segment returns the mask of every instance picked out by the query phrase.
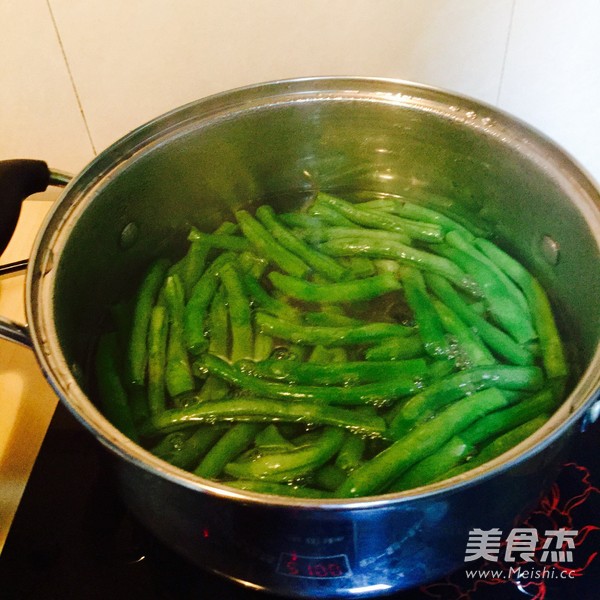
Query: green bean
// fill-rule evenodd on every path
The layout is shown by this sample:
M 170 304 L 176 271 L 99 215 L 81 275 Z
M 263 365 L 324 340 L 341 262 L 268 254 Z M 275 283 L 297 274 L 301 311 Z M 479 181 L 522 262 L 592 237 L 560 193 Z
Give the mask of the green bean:
M 188 238 L 192 242 L 196 241 L 201 242 L 208 248 L 213 248 L 238 252 L 249 250 L 251 245 L 248 239 L 233 235 L 214 233 L 213 234 L 201 232 L 193 228 Z
M 187 431 L 178 431 L 167 435 L 159 445 L 154 447 L 151 452 L 164 460 L 177 467 L 184 469 L 189 469 L 198 464 L 201 458 L 215 443 L 223 434 L 225 430 L 225 426 L 221 425 L 210 425 L 208 426 L 200 426 L 196 431 L 189 435 Z M 178 439 L 173 436 L 180 436 Z M 168 441 L 170 437 L 173 441 Z
M 352 472 L 336 492 L 336 496 L 341 498 L 362 496 L 382 492 L 405 471 L 428 455 L 440 448 L 458 432 L 465 429 L 484 416 L 506 405 L 505 397 L 492 388 L 471 395 L 459 400 L 442 411 L 435 417 L 420 424 L 400 439 Z
M 474 244 L 512 279 L 521 289 L 524 293 L 534 319 L 535 326 L 540 342 L 543 364 L 549 378 L 558 378 L 565 377 L 568 373 L 568 367 L 562 343 L 552 311 L 551 305 L 543 288 L 539 283 L 521 264 L 491 242 L 479 237 Z
M 103 413 L 110 422 L 123 433 L 134 441 L 138 441 L 138 434 L 129 408 L 127 395 L 119 374 L 116 358 L 117 354 L 117 337 L 115 333 L 106 333 L 100 337 L 97 348 L 95 365 L 97 385 Z
M 319 363 L 319 362 L 328 364 L 335 363 L 342 363 L 347 361 L 347 352 L 342 348 L 325 348 L 324 346 L 316 345 L 313 349 L 309 358 L 309 362 Z
M 197 475 L 206 478 L 216 478 L 220 476 L 223 470 L 230 461 L 234 459 L 245 450 L 251 444 L 262 425 L 257 423 L 237 423 L 222 436 L 212 447 L 207 453 L 193 472 Z
M 506 293 L 519 307 L 528 318 L 531 319 L 530 311 L 525 296 L 515 283 L 491 260 L 485 254 L 475 247 L 474 243 L 476 238 L 468 232 L 458 231 L 452 231 L 447 234 L 445 239 L 448 244 L 467 253 L 477 260 L 485 264 L 494 274 L 499 280 L 504 288 Z
M 343 257 L 338 260 L 349 270 L 353 278 L 362 278 L 371 276 L 377 274 L 377 270 L 373 262 L 369 258 L 358 256 L 351 256 L 347 257 Z
M 231 330 L 232 348 L 231 353 L 231 357 L 233 361 L 252 357 L 254 353 L 254 343 L 250 304 L 239 275 L 233 264 L 230 263 L 223 266 L 220 272 L 220 277 L 226 292 L 229 311 L 229 319 Z
M 491 315 L 499 325 L 519 343 L 524 344 L 536 338 L 536 334 L 529 318 L 529 313 L 522 310 L 518 304 L 510 295 L 506 287 L 493 271 L 486 264 L 464 251 L 457 248 L 439 245 L 435 248 L 442 254 L 454 262 L 474 279 L 483 293 Z
M 223 380 L 213 376 L 209 375 L 206 379 L 200 391 L 191 397 L 188 395 L 186 399 L 187 405 L 189 405 L 206 401 L 220 400 L 226 397 L 230 393 L 229 385 Z M 195 362 L 191 367 L 196 368 Z M 201 375 L 206 375 L 203 371 Z
M 401 361 L 361 361 L 318 364 L 314 362 L 301 362 L 290 360 L 269 359 L 261 362 L 254 362 L 248 361 L 237 365 L 246 372 L 262 378 L 273 379 L 295 384 L 332 385 L 357 385 L 392 378 L 403 375 L 409 375 L 414 377 L 426 375 L 428 368 L 426 361 L 421 358 Z
M 317 487 L 332 492 L 336 490 L 341 485 L 342 485 L 346 478 L 346 473 L 340 468 L 335 465 L 326 464 L 315 471 L 311 477 L 311 482 Z
M 446 331 L 454 337 L 466 366 L 481 366 L 494 364 L 496 360 L 482 341 L 460 318 L 457 314 L 443 303 L 434 299 L 433 304 L 441 320 L 442 324 Z
M 200 240 L 195 240 L 191 242 L 187 253 L 183 260 L 183 267 L 180 276 L 184 287 L 186 300 L 190 297 L 194 286 L 201 276 L 204 271 L 210 249 L 211 248 Z
M 399 232 L 415 239 L 432 242 L 442 241 L 443 237 L 441 228 L 434 224 L 405 219 L 384 213 L 362 208 L 360 204 L 354 204 L 321 192 L 317 195 L 318 201 L 328 205 L 353 222 L 363 226 Z
M 234 480 L 232 481 L 227 481 L 226 485 L 234 488 L 257 493 L 281 496 L 286 496 L 306 498 L 323 499 L 332 496 L 328 492 L 307 487 L 303 485 L 301 486 L 253 480 Z
M 509 450 L 540 429 L 548 419 L 548 415 L 537 415 L 537 416 L 497 438 L 485 446 L 471 461 L 470 467 L 474 467 L 489 461 Z
M 326 346 L 344 346 L 358 344 L 367 344 L 395 336 L 400 337 L 409 337 L 413 332 L 412 328 L 392 323 L 368 323 L 362 326 L 350 327 L 327 327 L 309 326 L 280 319 L 259 311 L 255 316 L 256 325 L 264 332 L 275 337 L 299 344 L 314 345 L 320 344 Z
M 220 269 L 236 256 L 231 253 L 224 253 L 215 259 L 195 285 L 193 289 L 189 300 L 185 307 L 184 316 L 184 333 L 188 351 L 196 356 L 207 349 L 210 343 L 206 335 L 205 326 L 209 308 L 213 297 L 218 287 Z
M 464 203 L 461 201 L 457 202 L 453 199 L 422 189 L 414 188 L 410 190 L 410 195 L 406 199 L 415 204 L 421 206 L 425 205 L 442 214 L 450 217 L 461 225 L 473 235 L 486 237 L 492 233 L 488 224 L 476 214 L 473 210 L 469 210 L 469 203 L 472 208 L 472 203 L 470 198 Z M 465 211 L 466 214 L 459 212 L 463 207 L 467 207 Z
M 402 279 L 406 300 L 413 313 L 418 328 L 418 332 L 423 341 L 423 345 L 427 353 L 434 358 L 448 355 L 450 349 L 442 322 L 425 287 L 425 282 L 420 272 L 413 268 L 406 268 L 403 272 Z
M 355 226 L 351 227 L 332 227 L 303 231 L 302 237 L 312 244 L 317 244 L 331 240 L 352 238 L 357 239 L 366 239 L 384 242 L 396 242 L 408 245 L 411 245 L 411 238 L 399 232 L 376 229 L 368 229 Z
M 307 208 L 308 216 L 316 217 L 328 224 L 333 226 L 350 227 L 355 227 L 355 224 L 349 219 L 348 219 L 339 212 L 325 203 L 319 200 L 318 195 L 312 204 Z
M 242 280 L 248 296 L 259 306 L 264 310 L 274 315 L 294 319 L 298 317 L 298 310 L 287 304 L 281 300 L 270 295 L 263 287 L 254 275 L 246 272 L 241 274 Z
M 184 335 L 184 289 L 178 275 L 167 277 L 164 287 L 164 295 L 168 310 L 170 322 L 166 356 L 165 377 L 166 386 L 170 396 L 174 397 L 180 394 L 194 389 L 194 382 L 185 346 Z
M 209 353 L 225 358 L 229 356 L 229 316 L 225 298 L 225 291 L 223 286 L 219 286 L 211 301 L 208 318 L 209 348 Z
M 409 337 L 393 337 L 383 341 L 377 345 L 370 347 L 365 353 L 365 359 L 369 361 L 404 360 L 418 357 L 424 355 L 424 346 L 421 338 L 417 335 Z
M 365 452 L 366 444 L 365 438 L 357 435 L 347 435 L 340 449 L 336 458 L 335 465 L 344 471 L 350 471 L 356 468 L 360 465 Z
M 272 424 L 266 427 L 259 432 L 257 434 L 254 441 L 255 446 L 261 452 L 279 452 L 283 450 L 289 450 L 294 448 L 294 444 L 282 435 L 276 425 Z
M 507 334 L 490 323 L 470 308 L 467 304 L 444 278 L 430 274 L 426 276 L 427 286 L 434 292 L 436 296 L 452 310 L 468 325 L 475 331 L 494 353 L 502 357 L 511 363 L 524 366 L 532 364 L 534 360 L 533 354 L 518 344 Z
M 264 423 L 278 422 L 299 423 L 314 425 L 330 425 L 348 429 L 364 435 L 376 437 L 382 436 L 386 429 L 385 421 L 379 416 L 313 402 L 293 402 L 255 397 L 241 397 L 239 398 L 204 402 L 181 409 L 169 409 L 154 417 L 142 427 L 140 433 L 147 435 L 178 430 L 203 423 L 213 423 L 219 421 L 253 422 Z
M 361 204 L 366 208 L 388 212 L 410 219 L 431 223 L 438 225 L 446 232 L 454 231 L 455 230 L 459 231 L 469 239 L 474 237 L 465 227 L 455 220 L 438 211 L 402 199 L 394 198 L 386 198 L 365 202 Z
M 551 411 L 556 403 L 555 396 L 552 389 L 548 388 L 539 392 L 532 397 L 523 399 L 513 406 L 499 410 L 487 415 L 471 426 L 455 436 L 436 452 L 427 457 L 416 465 L 397 480 L 390 491 L 409 489 L 447 478 L 448 471 L 466 461 L 476 450 L 479 445 L 487 440 L 500 436 L 541 414 L 546 414 Z
M 327 303 L 355 302 L 369 300 L 390 292 L 399 290 L 401 286 L 395 277 L 389 274 L 377 275 L 372 277 L 346 282 L 319 284 L 295 278 L 276 272 L 271 272 L 268 277 L 272 284 L 279 290 L 290 297 L 308 302 Z
M 396 440 L 419 422 L 428 418 L 437 411 L 440 407 L 474 392 L 493 386 L 508 390 L 531 391 L 539 390 L 542 386 L 544 379 L 542 371 L 537 367 L 522 367 L 503 365 L 494 365 L 490 366 L 477 367 L 457 373 L 432 384 L 416 395 L 409 399 L 402 405 L 390 426 L 389 436 Z
M 162 305 L 157 305 L 152 309 L 148 340 L 149 353 L 148 360 L 148 379 L 147 384 L 149 414 L 154 415 L 163 411 L 166 405 L 165 396 L 165 370 L 167 349 L 168 331 L 168 316 L 166 307 Z
M 288 227 L 295 229 L 314 229 L 323 227 L 327 225 L 326 222 L 318 217 L 309 215 L 304 213 L 289 212 L 287 213 L 280 213 L 278 216 L 281 222 Z
M 470 445 L 459 434 L 454 436 L 442 446 L 431 454 L 400 475 L 390 486 L 387 491 L 390 492 L 395 492 L 412 489 L 446 478 L 446 473 L 469 458 L 474 451 L 474 447 Z
M 287 229 L 277 218 L 273 209 L 267 205 L 262 205 L 256 211 L 256 216 L 273 237 L 285 248 L 300 258 L 317 273 L 319 273 L 329 279 L 335 281 L 340 281 L 348 277 L 347 270 L 332 258 L 319 252 L 306 244 L 302 240 Z
M 246 210 L 242 210 L 235 213 L 236 218 L 244 234 L 258 251 L 285 272 L 298 277 L 304 277 L 311 272 L 311 268 L 300 258 L 285 248 L 268 232 L 266 228 L 253 217 Z
M 346 434 L 344 430 L 336 427 L 326 427 L 313 443 L 308 444 L 275 454 L 263 454 L 246 459 L 242 458 L 236 462 L 229 462 L 224 469 L 228 475 L 238 479 L 255 479 L 279 483 L 294 481 L 311 473 L 331 459 L 338 451 L 342 444 Z
M 127 378 L 130 383 L 140 386 L 144 384 L 148 353 L 147 344 L 147 337 L 151 314 L 155 299 L 163 283 L 164 278 L 170 263 L 164 259 L 158 259 L 150 266 L 137 294 L 127 356 Z
M 352 317 L 347 316 L 342 312 L 335 312 L 331 310 L 332 306 L 328 306 L 320 311 L 308 311 L 303 313 L 303 319 L 304 324 L 312 326 L 339 327 L 353 327 L 365 325 L 365 321 Z
M 476 283 L 456 265 L 445 257 L 418 249 L 401 243 L 383 240 L 364 238 L 340 238 L 325 242 L 319 245 L 324 252 L 333 256 L 365 256 L 378 259 L 392 259 L 404 264 L 412 265 L 424 271 L 441 275 L 451 281 L 460 288 L 470 293 L 478 294 L 479 290 Z
M 196 361 L 199 369 L 203 369 L 233 385 L 241 388 L 250 393 L 266 397 L 299 401 L 314 401 L 338 405 L 384 404 L 394 399 L 414 393 L 422 385 L 418 379 L 411 375 L 403 374 L 371 383 L 349 387 L 343 386 L 325 386 L 297 385 L 291 386 L 286 383 L 279 383 L 265 380 L 243 371 L 214 356 L 208 354 Z
M 254 360 L 259 361 L 266 360 L 272 354 L 274 345 L 273 344 L 273 338 L 261 332 L 257 332 L 254 337 Z
M 458 475 L 482 465 L 512 448 L 541 428 L 548 419 L 547 415 L 540 415 L 528 421 L 511 431 L 499 437 L 466 462 L 458 465 L 448 471 L 443 479 L 449 479 Z
M 515 428 L 520 424 L 530 420 L 541 414 L 549 414 L 556 406 L 556 395 L 552 387 L 546 387 L 532 396 L 524 398 L 508 408 L 496 412 L 487 416 L 467 430 L 461 433 L 461 437 L 472 446 L 478 446 L 492 438 L 503 434 Z

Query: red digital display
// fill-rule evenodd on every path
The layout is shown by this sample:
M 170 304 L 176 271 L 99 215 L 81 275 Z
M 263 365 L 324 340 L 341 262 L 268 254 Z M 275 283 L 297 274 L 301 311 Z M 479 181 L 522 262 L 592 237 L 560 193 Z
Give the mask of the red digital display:
M 351 574 L 347 556 L 343 554 L 339 555 L 322 557 L 304 556 L 298 555 L 294 553 L 282 553 L 277 568 L 278 573 L 289 576 L 294 577 L 322 579 L 343 577 Z

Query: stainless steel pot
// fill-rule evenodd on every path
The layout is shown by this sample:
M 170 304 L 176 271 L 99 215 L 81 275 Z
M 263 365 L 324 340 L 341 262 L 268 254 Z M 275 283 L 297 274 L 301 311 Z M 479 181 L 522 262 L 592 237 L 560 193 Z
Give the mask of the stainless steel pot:
M 31 341 L 42 369 L 64 404 L 116 456 L 122 493 L 133 513 L 160 539 L 196 563 L 248 586 L 296 597 L 349 597 L 378 595 L 432 581 L 462 565 L 469 529 L 510 528 L 533 507 L 540 493 L 552 481 L 571 440 L 598 411 L 600 321 L 597 306 L 600 289 L 600 196 L 592 183 L 565 153 L 532 129 L 493 108 L 428 87 L 387 80 L 325 78 L 274 82 L 225 93 L 184 106 L 134 131 L 103 152 L 70 183 L 48 217 L 35 243 L 27 278 L 27 330 L 4 323 L 5 335 Z M 490 221 L 507 247 L 537 275 L 550 292 L 572 349 L 576 349 L 581 371 L 568 398 L 544 428 L 517 447 L 488 464 L 453 479 L 408 492 L 346 501 L 299 500 L 244 493 L 204 480 L 166 464 L 123 436 L 103 418 L 88 395 L 88 360 L 107 306 L 127 292 L 153 256 L 177 253 L 191 222 L 211 229 L 236 208 L 265 198 L 278 207 L 293 205 L 316 188 L 338 191 L 357 190 L 401 194 L 409 188 L 442 195 Z

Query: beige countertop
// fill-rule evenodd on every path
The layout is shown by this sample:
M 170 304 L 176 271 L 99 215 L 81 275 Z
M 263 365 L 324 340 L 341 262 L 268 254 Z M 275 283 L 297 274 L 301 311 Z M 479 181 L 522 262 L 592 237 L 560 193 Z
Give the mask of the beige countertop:
M 9 529 L 57 402 L 57 397 L 45 380 L 31 349 L 0 339 L 0 552 L 4 545 Z M 28 257 L 33 241 L 46 213 L 51 206 L 51 202 L 33 199 L 24 203 L 17 231 L 2 258 L 2 263 L 7 263 Z M 0 279 L 0 314 L 15 321 L 24 322 L 24 274 Z M 56 194 L 54 190 L 41 195 L 51 200 Z

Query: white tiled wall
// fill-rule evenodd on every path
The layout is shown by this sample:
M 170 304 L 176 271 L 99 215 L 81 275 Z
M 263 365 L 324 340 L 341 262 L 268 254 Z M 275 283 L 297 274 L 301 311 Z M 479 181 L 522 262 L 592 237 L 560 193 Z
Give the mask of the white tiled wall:
M 600 180 L 600 155 L 597 151 L 600 128 L 600 35 L 600 4 L 595 0 L 357 0 L 123 0 L 4 0 L 0 5 L 3 34 L 0 38 L 0 158 L 28 155 L 46 159 L 55 166 L 77 172 L 99 151 L 134 127 L 163 112 L 191 100 L 226 89 L 255 82 L 292 76 L 350 74 L 404 78 L 439 86 L 495 104 L 525 119 L 558 141 Z

